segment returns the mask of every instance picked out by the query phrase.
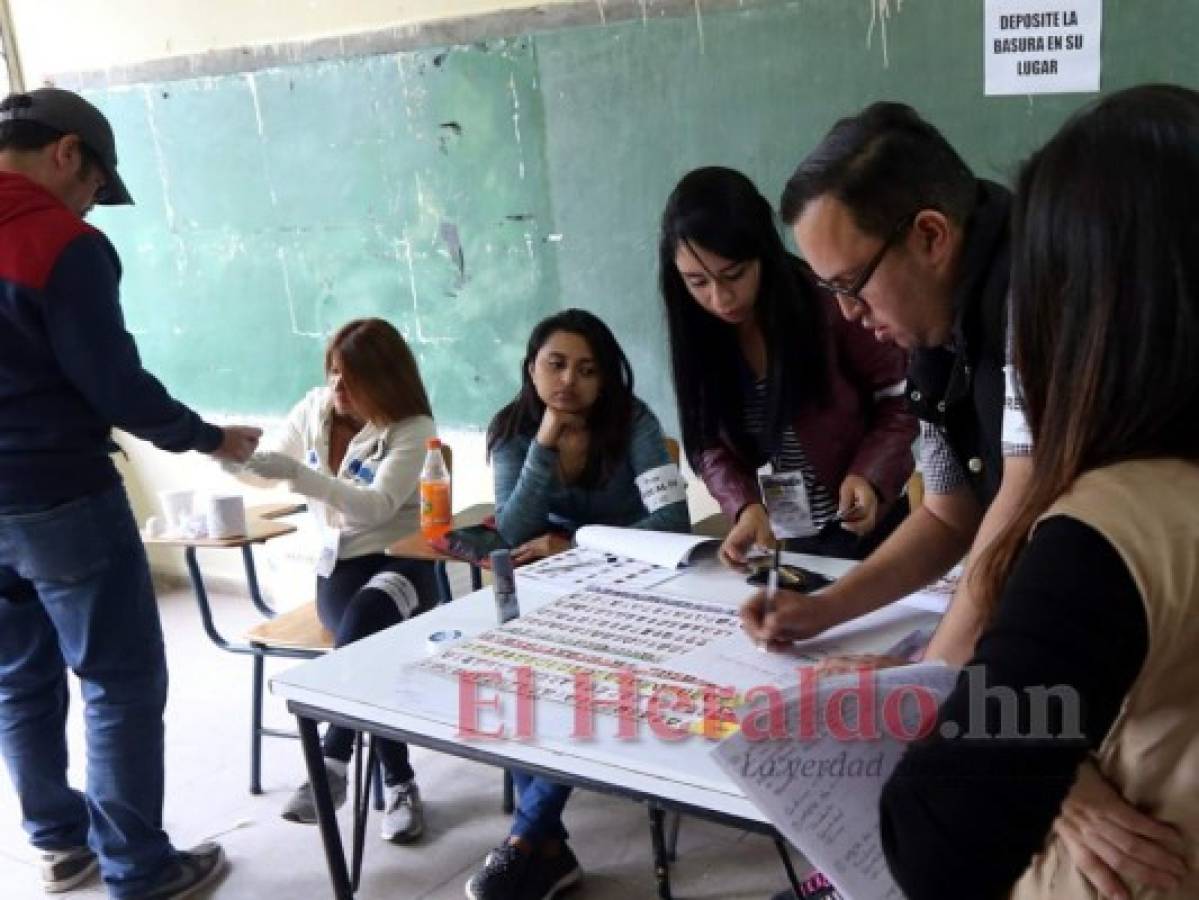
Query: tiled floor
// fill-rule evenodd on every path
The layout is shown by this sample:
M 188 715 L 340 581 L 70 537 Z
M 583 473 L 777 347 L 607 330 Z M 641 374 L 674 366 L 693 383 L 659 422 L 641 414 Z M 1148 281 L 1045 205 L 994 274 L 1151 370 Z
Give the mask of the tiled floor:
M 167 773 L 166 828 L 180 847 L 217 835 L 230 855 L 232 871 L 213 896 L 231 900 L 270 898 L 319 898 L 331 896 L 317 829 L 285 823 L 276 813 L 292 787 L 302 780 L 303 766 L 297 742 L 267 739 L 264 746 L 264 796 L 248 794 L 248 721 L 250 660 L 216 650 L 204 637 L 189 593 L 174 591 L 162 594 L 161 607 L 171 669 L 171 691 L 167 714 Z M 370 827 L 360 898 L 448 900 L 463 897 L 463 883 L 489 849 L 505 835 L 508 821 L 500 809 L 501 778 L 497 770 L 416 748 L 413 760 L 427 805 L 429 830 L 419 844 L 404 849 L 381 842 Z M 587 878 L 569 897 L 581 900 L 649 900 L 655 896 L 647 816 L 642 806 L 593 794 L 575 793 L 565 817 Z M 768 840 L 686 818 L 681 829 L 679 859 L 672 869 L 675 897 L 762 900 L 784 885 L 784 874 Z M 0 900 L 43 897 L 33 859 L 20 828 L 17 803 L 7 779 L 0 777 Z M 255 618 L 241 597 L 215 596 L 217 615 L 233 636 Z M 81 704 L 75 703 L 70 724 L 74 784 L 83 783 Z M 269 699 L 268 720 L 285 728 L 289 723 L 281 703 Z M 98 882 L 65 896 L 104 897 Z M 349 836 L 348 810 L 343 810 L 343 834 Z

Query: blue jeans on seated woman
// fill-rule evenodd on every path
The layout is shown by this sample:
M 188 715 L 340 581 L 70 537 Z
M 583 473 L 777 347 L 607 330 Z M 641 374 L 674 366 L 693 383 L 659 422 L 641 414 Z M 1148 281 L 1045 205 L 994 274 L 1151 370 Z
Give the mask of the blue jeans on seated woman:
M 54 851 L 89 845 L 98 854 L 104 882 L 114 898 L 142 894 L 174 866 L 174 851 L 161 826 L 164 785 L 164 709 L 167 692 L 167 670 L 161 626 L 145 553 L 122 485 L 49 508 L 0 508 L 0 747 L 20 801 L 24 827 L 36 849 Z M 66 727 L 68 696 L 67 666 L 78 675 L 86 708 L 87 782 L 83 793 L 68 785 Z
M 562 821 L 564 807 L 572 791 L 571 787 L 553 782 L 547 779 L 518 771 L 512 771 L 513 780 L 518 792 L 518 800 L 510 835 L 524 840 L 535 846 L 545 841 L 555 839 L 565 840 L 569 837 Z

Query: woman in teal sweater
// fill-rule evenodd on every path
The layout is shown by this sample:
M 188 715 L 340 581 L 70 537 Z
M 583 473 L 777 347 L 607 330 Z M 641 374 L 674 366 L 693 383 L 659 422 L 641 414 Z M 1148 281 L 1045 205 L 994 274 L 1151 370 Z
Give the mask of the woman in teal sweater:
M 634 394 L 632 369 L 611 331 L 599 318 L 582 310 L 568 309 L 541 322 L 532 331 L 522 369 L 522 385 L 518 396 L 495 416 L 488 430 L 487 446 L 494 473 L 497 527 L 520 563 L 568 548 L 570 535 L 581 525 L 600 524 L 685 532 L 691 527 L 678 467 L 670 460 L 658 419 Z
M 601 524 L 681 532 L 690 531 L 689 511 L 677 465 L 670 460 L 657 418 L 633 393 L 633 375 L 626 357 L 609 328 L 593 314 L 570 308 L 541 322 L 532 331 L 522 369 L 522 387 L 516 398 L 496 415 L 488 430 L 488 450 L 493 466 L 499 532 L 514 549 L 514 560 L 522 563 L 570 547 L 570 536 L 580 525 Z M 492 851 L 465 887 L 470 900 L 550 900 L 582 877 L 578 863 L 567 842 L 561 814 L 572 788 L 514 771 L 519 796 L 515 817 L 507 841 Z

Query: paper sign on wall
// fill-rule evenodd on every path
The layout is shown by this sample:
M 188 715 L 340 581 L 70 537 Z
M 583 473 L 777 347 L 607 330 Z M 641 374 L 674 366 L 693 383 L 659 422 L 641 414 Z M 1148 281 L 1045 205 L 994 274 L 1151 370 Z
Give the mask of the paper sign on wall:
M 1102 17 L 1102 0 L 1046 0 L 987 0 L 985 16 L 985 93 L 989 95 L 1094 92 L 1100 89 L 1100 48 Z

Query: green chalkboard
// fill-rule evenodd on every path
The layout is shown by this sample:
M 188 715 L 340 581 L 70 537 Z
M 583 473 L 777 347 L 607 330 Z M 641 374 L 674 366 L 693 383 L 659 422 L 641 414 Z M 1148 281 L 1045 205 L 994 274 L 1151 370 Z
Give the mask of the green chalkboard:
M 871 27 L 870 2 L 756 2 L 717 13 L 638 19 L 461 47 L 290 66 L 262 72 L 98 91 L 91 95 L 113 118 L 136 208 L 97 215 L 126 259 L 125 307 L 147 361 L 181 396 L 207 410 L 278 413 L 319 377 L 321 340 L 338 323 L 355 315 L 385 315 L 400 327 L 416 349 L 442 423 L 480 427 L 515 388 L 527 328 L 548 311 L 572 304 L 593 309 L 613 326 L 632 358 L 642 395 L 676 431 L 659 302 L 655 293 L 657 216 L 679 175 L 696 165 L 718 163 L 743 168 L 773 200 L 792 169 L 835 119 L 881 97 L 909 101 L 940 126 L 982 175 L 1002 180 L 1088 96 L 984 98 L 982 0 L 931 0 L 890 5 L 892 17 Z M 1199 5 L 1187 0 L 1106 0 L 1102 58 L 1105 91 L 1155 79 L 1199 86 Z
M 541 237 L 551 219 L 542 145 L 544 126 L 531 41 L 517 38 L 481 46 L 324 62 L 250 73 L 115 89 L 92 95 L 112 119 L 120 140 L 122 170 L 138 205 L 132 210 L 106 211 L 96 219 L 112 236 L 125 260 L 124 306 L 148 366 L 183 397 L 206 410 L 278 414 L 321 378 L 323 344 L 329 333 L 350 317 L 385 316 L 400 328 L 416 352 L 438 416 L 453 423 L 478 422 L 510 392 L 510 374 L 518 370 L 525 324 L 554 309 L 558 296 L 553 254 Z

